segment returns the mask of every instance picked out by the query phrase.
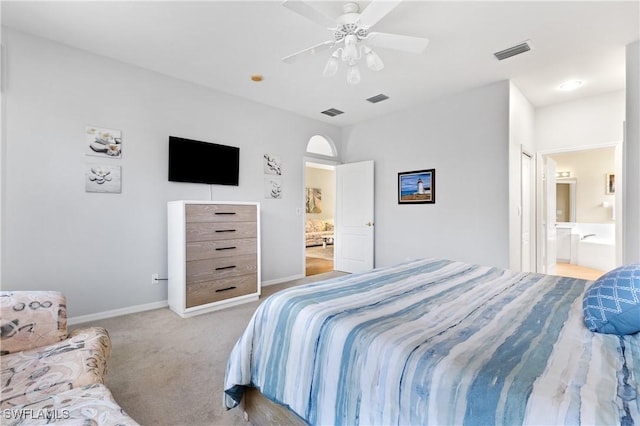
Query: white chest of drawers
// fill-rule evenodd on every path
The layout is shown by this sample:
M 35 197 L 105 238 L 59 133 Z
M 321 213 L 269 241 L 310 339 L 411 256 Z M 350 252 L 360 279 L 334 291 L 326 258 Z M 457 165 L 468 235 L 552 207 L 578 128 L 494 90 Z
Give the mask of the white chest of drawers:
M 259 203 L 250 202 L 173 201 L 168 203 L 168 297 L 169 307 L 180 316 L 187 317 L 258 299 L 260 292 L 260 236 Z

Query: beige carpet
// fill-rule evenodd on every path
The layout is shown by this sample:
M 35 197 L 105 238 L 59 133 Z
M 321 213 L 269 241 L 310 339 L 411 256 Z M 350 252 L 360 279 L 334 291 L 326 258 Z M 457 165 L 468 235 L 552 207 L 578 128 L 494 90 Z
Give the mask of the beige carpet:
M 103 326 L 109 331 L 113 345 L 110 359 L 107 385 L 117 401 L 130 416 L 143 425 L 246 425 L 238 408 L 228 411 L 223 408 L 223 382 L 228 355 L 249 321 L 259 303 L 258 301 L 186 319 L 180 317 L 167 308 L 77 325 L 73 329 L 93 325 Z M 345 274 L 338 272 L 331 272 L 264 288 L 261 300 L 280 289 Z

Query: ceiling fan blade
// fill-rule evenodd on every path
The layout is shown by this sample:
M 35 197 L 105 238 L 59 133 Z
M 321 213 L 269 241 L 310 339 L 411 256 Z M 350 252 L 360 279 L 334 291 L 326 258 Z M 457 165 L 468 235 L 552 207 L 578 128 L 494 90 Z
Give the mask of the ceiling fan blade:
M 380 20 L 395 8 L 402 0 L 372 0 L 365 10 L 361 13 L 360 20 L 360 25 L 366 28 L 369 28 L 376 24 Z
M 404 52 L 420 54 L 425 50 L 428 44 L 429 40 L 425 38 L 394 34 L 372 32 L 365 38 L 368 45 L 384 48 L 402 51 Z
M 323 13 L 312 7 L 307 3 L 303 1 L 298 1 L 284 0 L 282 4 L 284 6 L 290 10 L 297 13 L 318 24 L 329 29 L 334 29 L 338 27 L 338 24 L 335 19 L 330 18 Z
M 291 63 L 295 61 L 298 57 L 307 54 L 312 55 L 320 51 L 326 50 L 332 47 L 335 42 L 334 40 L 329 40 L 324 42 L 323 42 L 287 56 L 282 58 L 282 62 L 283 61 L 287 63 Z

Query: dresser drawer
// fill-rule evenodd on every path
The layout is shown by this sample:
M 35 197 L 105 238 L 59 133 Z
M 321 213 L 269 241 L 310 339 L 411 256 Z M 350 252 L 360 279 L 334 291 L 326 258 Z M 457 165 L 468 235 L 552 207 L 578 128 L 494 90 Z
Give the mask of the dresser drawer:
M 198 260 L 187 262 L 186 275 L 186 284 L 205 281 L 216 280 L 236 276 L 257 273 L 257 255 L 245 255 L 240 256 L 221 258 Z
M 241 222 L 256 221 L 257 206 L 253 205 L 214 204 L 194 204 L 185 206 L 186 220 L 187 223 L 217 222 Z
M 257 238 L 245 238 L 239 239 L 220 240 L 196 242 L 188 242 L 186 245 L 186 260 L 189 261 L 230 257 L 234 257 L 242 255 L 256 255 L 257 251 Z
M 227 299 L 254 293 L 257 293 L 257 273 L 252 274 L 212 281 L 207 281 L 189 284 L 186 287 L 186 307 L 188 308 Z
M 186 223 L 186 242 L 208 241 L 234 239 L 241 238 L 256 238 L 257 234 L 257 226 L 255 222 L 212 222 L 208 223 Z
M 261 267 L 260 204 L 241 201 L 220 202 L 212 201 L 187 201 L 180 200 L 169 202 L 167 207 L 168 225 L 168 302 L 171 309 L 182 317 L 188 317 L 234 305 L 258 300 L 261 290 Z

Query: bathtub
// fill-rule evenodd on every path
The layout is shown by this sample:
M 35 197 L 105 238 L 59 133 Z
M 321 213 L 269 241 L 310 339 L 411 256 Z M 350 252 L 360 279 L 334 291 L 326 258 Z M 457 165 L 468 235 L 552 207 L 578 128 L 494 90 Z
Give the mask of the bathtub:
M 586 267 L 603 271 L 608 271 L 615 268 L 615 253 L 616 255 L 615 241 L 611 239 L 600 238 L 597 236 L 589 236 L 577 241 L 577 265 Z

